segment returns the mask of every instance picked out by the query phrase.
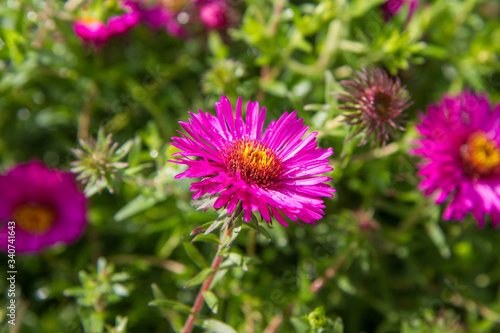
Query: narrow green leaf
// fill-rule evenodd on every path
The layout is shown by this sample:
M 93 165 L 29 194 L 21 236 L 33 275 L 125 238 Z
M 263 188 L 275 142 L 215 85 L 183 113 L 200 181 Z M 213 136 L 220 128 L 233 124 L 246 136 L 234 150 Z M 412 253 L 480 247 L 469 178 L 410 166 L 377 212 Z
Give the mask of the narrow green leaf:
M 172 310 L 187 314 L 191 314 L 191 307 L 177 301 L 166 299 L 158 299 L 151 301 L 147 304 L 150 306 L 155 306 L 164 309 Z
M 430 223 L 426 224 L 426 230 L 429 237 L 432 241 L 439 251 L 441 256 L 445 259 L 449 259 L 451 255 L 450 249 L 446 241 L 446 237 L 443 231 L 439 225 L 435 221 Z
M 161 200 L 161 198 L 157 198 L 152 196 L 147 196 L 140 194 L 120 209 L 118 211 L 114 216 L 114 221 L 122 221 L 127 218 L 134 215 L 139 213 L 153 206 Z
M 203 295 L 205 302 L 209 308 L 212 312 L 212 313 L 217 314 L 218 308 L 218 299 L 216 295 L 210 291 L 207 291 L 203 292 Z
M 224 59 L 228 58 L 229 50 L 227 46 L 222 40 L 218 32 L 216 31 L 211 31 L 208 37 L 208 45 L 211 52 L 214 56 L 215 58 L 220 59 Z
M 278 97 L 285 97 L 288 91 L 287 87 L 284 82 L 274 81 L 266 81 L 261 84 L 262 89 L 267 92 Z
M 263 236 L 271 241 L 273 241 L 273 240 L 267 229 L 268 227 L 266 222 L 265 226 L 262 222 L 262 224 L 259 224 L 259 227 L 258 232 Z M 247 223 L 243 224 L 244 227 L 252 229 L 256 231 L 258 230 L 253 222 L 249 222 L 251 223 Z
M 357 291 L 355 287 L 349 279 L 345 276 L 339 276 L 337 280 L 337 284 L 340 289 L 349 294 L 354 295 L 358 292 Z
M 183 246 L 186 252 L 189 257 L 198 267 L 203 269 L 204 268 L 208 267 L 208 265 L 205 260 L 203 256 L 194 245 L 189 242 L 185 241 L 183 241 Z
M 157 284 L 155 283 L 154 282 L 151 286 L 152 291 L 155 299 L 161 299 L 165 298 L 164 294 Z
M 174 332 L 180 332 L 182 328 L 183 324 L 183 319 L 180 314 L 181 311 L 171 310 L 171 308 L 163 307 L 158 306 L 158 309 L 170 324 L 172 327 Z M 165 296 L 161 290 L 154 282 L 151 286 L 154 298 L 157 300 L 165 300 Z
M 202 322 L 202 327 L 206 329 L 207 332 L 220 333 L 238 333 L 235 329 L 228 325 L 220 321 L 213 319 L 207 319 Z
M 214 271 L 213 269 L 209 268 L 205 268 L 195 276 L 195 277 L 188 281 L 184 287 L 185 288 L 187 288 L 195 286 L 203 283 Z
M 23 53 L 18 46 L 18 44 L 24 43 L 26 40 L 23 36 L 16 31 L 5 28 L 1 28 L 0 30 L 4 38 L 6 46 L 9 51 L 9 55 L 16 65 L 20 65 L 24 61 L 24 57 Z
M 219 238 L 216 235 L 212 234 L 207 234 L 205 235 L 201 234 L 196 235 L 191 242 L 206 242 L 213 243 L 218 245 L 221 243 Z

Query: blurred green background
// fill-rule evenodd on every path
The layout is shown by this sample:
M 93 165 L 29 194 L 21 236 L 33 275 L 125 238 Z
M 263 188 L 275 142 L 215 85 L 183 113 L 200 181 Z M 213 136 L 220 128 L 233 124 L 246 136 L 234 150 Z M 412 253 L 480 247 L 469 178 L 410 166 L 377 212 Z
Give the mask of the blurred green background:
M 0 167 L 4 169 L 35 158 L 54 168 L 69 169 L 80 138 L 96 137 L 99 129 L 113 134 L 112 140 L 121 143 L 132 140 L 130 153 L 125 157 L 131 176 L 109 184 L 115 191 L 91 195 L 86 232 L 75 244 L 55 247 L 38 255 L 17 256 L 18 309 L 16 327 L 6 325 L 7 281 L 0 277 L 0 288 L 5 296 L 0 303 L 1 332 L 53 333 L 100 332 L 83 321 L 97 314 L 93 301 L 104 301 L 104 309 L 98 314 L 109 332 L 178 332 L 186 317 L 180 302 L 190 307 L 199 287 L 182 288 L 199 270 L 200 258 L 191 259 L 196 252 L 209 263 L 217 247 L 208 241 L 190 243 L 192 229 L 217 217 L 215 211 L 197 212 L 190 203 L 189 181 L 172 179 L 181 169 L 168 161 L 174 149 L 168 144 L 190 112 L 200 109 L 214 113 L 214 103 L 224 93 L 234 104 L 238 96 L 259 102 L 268 109 L 267 121 L 275 120 L 285 111 L 295 110 L 318 135 L 320 147 L 333 147 L 333 186 L 337 191 L 333 198 L 326 198 L 326 217 L 315 226 L 290 223 L 289 229 L 276 224 L 267 229 L 270 239 L 244 224 L 214 292 L 219 304 L 215 315 L 206 306 L 201 313 L 222 326 L 196 329 L 219 332 L 340 332 L 339 316 L 346 332 L 500 332 L 500 234 L 489 225 L 480 230 L 471 216 L 462 223 L 442 222 L 442 209 L 417 190 L 416 158 L 407 153 L 417 135 L 414 126 L 417 112 L 446 95 L 467 89 L 488 93 L 494 103 L 500 102 L 500 2 L 492 0 L 421 1 L 410 20 L 407 5 L 386 23 L 378 0 L 283 1 L 254 0 L 230 2 L 239 23 L 225 31 L 204 31 L 188 39 L 176 39 L 162 30 L 154 31 L 141 24 L 125 35 L 112 38 L 99 51 L 83 45 L 71 28 L 80 7 L 70 11 L 63 0 L 6 0 L 0 4 Z M 407 110 L 407 130 L 386 148 L 356 147 L 356 140 L 349 140 L 349 126 L 335 126 L 334 118 L 340 114 L 334 92 L 343 90 L 337 82 L 349 78 L 353 71 L 372 64 L 400 77 L 412 96 L 413 105 Z M 315 280 L 332 272 L 320 290 L 315 290 Z M 149 303 L 155 299 L 170 299 L 178 303 Z M 123 316 L 129 318 L 125 329 L 120 325 Z M 111 281 L 113 266 L 117 279 Z

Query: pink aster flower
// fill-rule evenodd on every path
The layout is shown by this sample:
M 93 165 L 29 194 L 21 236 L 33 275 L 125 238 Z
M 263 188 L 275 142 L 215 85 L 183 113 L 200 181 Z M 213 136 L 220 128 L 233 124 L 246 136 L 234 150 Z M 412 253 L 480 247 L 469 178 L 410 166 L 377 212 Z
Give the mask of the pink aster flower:
M 77 188 L 71 174 L 57 170 L 51 170 L 41 163 L 36 161 L 14 167 L 4 175 L 0 175 L 0 236 L 0 248 L 6 251 L 8 243 L 8 222 L 15 221 L 15 241 L 14 245 L 17 253 L 34 253 L 57 243 L 70 243 L 75 241 L 81 234 L 86 223 L 86 200 L 84 196 Z
M 270 222 L 273 215 L 283 226 L 288 226 L 281 213 L 295 221 L 299 219 L 307 223 L 313 223 L 322 218 L 324 205 L 321 197 L 330 197 L 335 190 L 328 183 L 332 178 L 317 175 L 333 170 L 328 165 L 328 157 L 333 154 L 332 148 L 324 149 L 318 148 L 315 138 L 318 133 L 312 133 L 303 138 L 308 129 L 296 115 L 296 111 L 290 113 L 286 112 L 276 121 L 272 121 L 264 132 L 263 130 L 266 112 L 264 107 L 260 111 L 258 102 L 247 102 L 245 121 L 242 115 L 242 99 L 238 99 L 235 111 L 226 97 L 222 96 L 220 102 L 215 104 L 217 117 L 200 110 L 198 114 L 189 113 L 192 118 L 187 122 L 179 122 L 188 135 L 173 138 L 173 145 L 182 151 L 176 154 L 183 157 L 172 162 L 188 165 L 188 169 L 174 178 L 195 177 L 204 177 L 201 181 L 192 184 L 193 200 L 206 195 L 218 197 L 213 206 L 216 210 L 225 206 L 229 215 L 241 204 L 246 222 L 250 221 L 252 212 L 258 212 L 265 221 Z
M 209 29 L 217 29 L 226 28 L 228 24 L 228 13 L 229 7 L 223 2 L 218 1 L 203 5 L 200 9 L 199 14 L 201 22 Z
M 489 214 L 494 227 L 499 227 L 500 207 L 500 105 L 493 109 L 487 97 L 466 91 L 456 97 L 446 97 L 436 105 L 429 106 L 427 114 L 419 114 L 422 124 L 416 127 L 424 138 L 418 141 L 418 146 L 412 153 L 423 156 L 424 162 L 420 167 L 419 174 L 423 179 L 419 187 L 426 196 L 436 192 L 435 203 L 440 204 L 449 199 L 449 203 L 443 214 L 444 219 L 462 220 L 469 211 L 477 220 L 480 227 L 484 226 L 485 215 Z
M 172 11 L 160 4 L 150 8 L 140 7 L 143 19 L 151 29 L 157 30 L 165 27 L 168 21 L 173 20 L 175 15 Z
M 123 4 L 124 9 L 128 11 L 122 14 L 123 15 L 118 15 L 111 17 L 107 20 L 107 24 L 109 31 L 110 36 L 119 35 L 125 34 L 138 24 L 140 21 L 142 16 L 140 12 L 133 6 L 128 3 Z
M 76 20 L 73 24 L 73 28 L 75 33 L 79 38 L 85 42 L 89 42 L 93 44 L 97 48 L 98 48 L 105 44 L 108 40 L 110 35 L 108 28 L 105 23 L 99 20 L 91 18 L 83 18 Z

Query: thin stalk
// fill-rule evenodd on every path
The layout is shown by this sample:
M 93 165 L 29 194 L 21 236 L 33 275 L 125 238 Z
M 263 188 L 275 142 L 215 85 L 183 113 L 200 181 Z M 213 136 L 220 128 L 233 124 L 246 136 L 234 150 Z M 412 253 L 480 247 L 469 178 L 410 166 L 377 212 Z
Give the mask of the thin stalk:
M 352 245 L 342 253 L 325 272 L 322 276 L 318 277 L 310 286 L 310 292 L 314 294 L 321 290 L 327 282 L 333 278 L 339 269 L 342 264 L 344 263 L 348 256 L 355 247 Z
M 182 333 L 190 333 L 194 327 L 195 321 L 202 307 L 204 300 L 203 293 L 209 290 L 210 285 L 216 272 L 217 272 L 220 265 L 225 255 L 220 255 L 222 250 L 225 245 L 225 239 L 230 238 L 233 230 L 233 226 L 228 226 L 226 229 L 223 237 L 211 265 L 213 272 L 203 283 L 201 288 L 196 298 L 192 308 L 191 313 L 185 323 Z

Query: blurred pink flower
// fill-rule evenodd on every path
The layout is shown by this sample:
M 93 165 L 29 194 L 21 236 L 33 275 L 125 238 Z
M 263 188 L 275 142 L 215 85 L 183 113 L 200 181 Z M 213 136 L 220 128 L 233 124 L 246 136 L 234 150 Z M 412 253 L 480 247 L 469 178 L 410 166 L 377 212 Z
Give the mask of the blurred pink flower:
M 485 215 L 490 214 L 493 227 L 498 227 L 500 220 L 500 105 L 493 109 L 486 95 L 479 95 L 466 91 L 455 97 L 445 97 L 436 105 L 429 106 L 426 114 L 420 114 L 421 124 L 417 128 L 423 137 L 417 143 L 418 147 L 413 150 L 414 154 L 422 156 L 424 160 L 423 164 L 419 165 L 419 175 L 423 178 L 418 189 L 423 190 L 426 196 L 436 192 L 435 203 L 440 204 L 450 199 L 449 203 L 443 214 L 444 219 L 463 220 L 469 211 L 477 220 L 480 227 L 485 225 Z
M 93 44 L 97 48 L 99 48 L 107 42 L 109 38 L 110 34 L 109 30 L 105 23 L 99 20 L 87 17 L 76 20 L 73 24 L 73 28 L 76 35 L 84 42 Z
M 126 33 L 136 26 L 141 21 L 142 15 L 136 8 L 136 7 L 126 3 L 121 6 L 128 11 L 120 15 L 110 17 L 107 21 L 107 25 L 109 29 L 110 36 L 117 35 L 121 35 Z
M 409 5 L 409 9 L 407 19 L 407 21 L 410 20 L 418 5 L 420 1 L 421 0 L 387 0 L 381 7 L 386 21 L 388 20 L 395 15 L 399 13 L 402 8 L 403 5 Z
M 324 205 L 320 197 L 331 197 L 334 190 L 327 182 L 331 181 L 330 177 L 318 175 L 332 170 L 328 159 L 333 153 L 332 148 L 324 149 L 318 148 L 315 138 L 318 133 L 312 133 L 303 138 L 308 129 L 296 115 L 296 111 L 290 113 L 286 112 L 276 121 L 272 121 L 263 133 L 266 112 L 265 108 L 259 109 L 259 102 L 248 102 L 246 109 L 246 121 L 242 115 L 242 98 L 237 99 L 235 114 L 228 99 L 224 95 L 215 106 L 217 117 L 200 110 L 198 114 L 189 113 L 192 118 L 187 122 L 179 122 L 186 132 L 182 137 L 174 137 L 172 145 L 182 150 L 175 156 L 183 156 L 171 162 L 188 165 L 188 169 L 174 178 L 195 177 L 202 177 L 202 180 L 192 184 L 193 200 L 206 195 L 218 197 L 213 206 L 215 210 L 226 206 L 228 214 L 243 212 L 245 221 L 250 222 L 252 212 L 258 213 L 265 221 L 270 222 L 273 215 L 283 226 L 288 226 L 281 213 L 294 221 L 302 220 L 307 223 L 313 223 L 322 218 Z
M 0 231 L 0 249 L 7 250 L 8 229 L 7 222 L 15 221 L 15 247 L 17 253 L 35 253 L 57 243 L 72 243 L 80 237 L 87 222 L 86 217 L 86 200 L 83 194 L 79 191 L 71 173 L 63 172 L 59 170 L 52 170 L 39 162 L 33 161 L 29 163 L 15 166 L 4 175 L 0 175 L 0 220 L 1 224 Z
M 149 8 L 144 6 L 139 6 L 140 11 L 143 19 L 150 28 L 156 30 L 160 29 L 165 28 L 167 22 L 175 18 L 175 13 L 170 10 L 161 4 L 159 4 Z
M 206 4 L 201 7 L 199 13 L 201 22 L 209 29 L 219 29 L 226 28 L 228 24 L 228 14 L 229 8 L 225 2 L 219 1 Z

